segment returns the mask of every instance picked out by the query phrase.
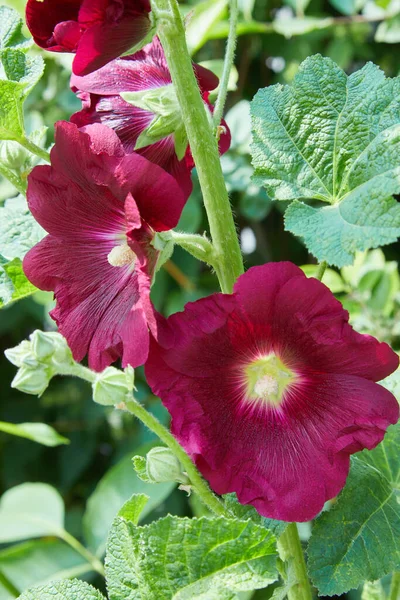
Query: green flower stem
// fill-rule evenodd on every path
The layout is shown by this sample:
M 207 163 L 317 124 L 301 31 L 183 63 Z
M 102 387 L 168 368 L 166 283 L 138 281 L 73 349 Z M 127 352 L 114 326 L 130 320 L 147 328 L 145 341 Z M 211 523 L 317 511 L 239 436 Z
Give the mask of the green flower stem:
M 58 537 L 64 541 L 78 553 L 91 565 L 92 569 L 104 577 L 105 577 L 105 572 L 104 567 L 101 561 L 88 550 L 74 537 L 65 530 L 61 530 L 58 534 Z
M 320 281 L 322 281 L 323 276 L 328 266 L 326 261 L 324 261 L 319 264 L 317 272 L 315 276 L 315 278 L 319 280 Z
M 284 559 L 292 562 L 296 578 L 296 582 L 290 589 L 288 593 L 288 600 L 312 600 L 312 593 L 303 552 L 296 523 L 290 523 L 280 538 L 279 541 L 283 551 Z
M 215 269 L 223 292 L 231 294 L 235 280 L 243 271 L 243 263 L 238 238 L 220 163 L 218 145 L 197 84 L 186 43 L 184 28 L 176 0 L 152 0 L 152 8 L 157 22 L 158 32 L 175 87 L 192 153 L 196 166 L 203 195 L 204 202 L 208 217 L 211 235 L 214 247 Z
M 67 376 L 74 376 L 87 381 L 91 383 L 94 383 L 96 379 L 96 373 L 90 369 L 78 363 L 75 363 L 71 365 L 59 365 L 57 368 L 57 374 Z
M 228 39 L 226 49 L 223 72 L 220 83 L 218 96 L 215 105 L 213 117 L 215 127 L 219 126 L 222 118 L 228 92 L 228 87 L 230 75 L 234 59 L 237 41 L 238 8 L 238 0 L 230 0 L 230 22 Z
M 214 267 L 215 269 L 215 259 L 213 246 L 209 240 L 205 237 L 200 235 L 182 233 L 174 231 L 171 231 L 172 239 L 175 243 L 200 260 Z
M 166 444 L 179 460 L 191 483 L 195 491 L 200 497 L 204 504 L 213 512 L 218 515 L 227 516 L 231 516 L 221 500 L 215 495 L 209 487 L 206 481 L 202 478 L 194 464 L 181 446 L 173 436 L 163 425 L 136 400 L 126 402 L 126 409 L 141 421 Z
M 392 576 L 391 586 L 390 589 L 389 596 L 389 600 L 399 600 L 400 596 L 400 572 L 394 572 Z
M 17 139 L 16 141 L 25 148 L 35 155 L 50 163 L 50 155 L 47 151 L 31 141 L 25 136 Z
M 26 195 L 26 183 L 22 180 L 14 173 L 4 165 L 0 162 L 0 174 L 4 177 L 9 180 L 12 184 L 21 194 Z

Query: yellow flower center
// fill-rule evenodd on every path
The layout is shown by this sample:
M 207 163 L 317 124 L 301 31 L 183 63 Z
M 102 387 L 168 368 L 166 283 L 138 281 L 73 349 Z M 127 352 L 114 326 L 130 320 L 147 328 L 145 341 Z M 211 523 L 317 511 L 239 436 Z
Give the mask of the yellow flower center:
M 290 384 L 294 382 L 296 376 L 274 353 L 261 357 L 250 362 L 244 369 L 246 392 L 246 397 L 251 403 L 260 402 L 274 407 L 278 407 L 282 403 L 285 391 Z
M 126 243 L 116 246 L 111 250 L 107 257 L 109 264 L 115 267 L 122 267 L 134 263 L 137 257 L 136 255 Z

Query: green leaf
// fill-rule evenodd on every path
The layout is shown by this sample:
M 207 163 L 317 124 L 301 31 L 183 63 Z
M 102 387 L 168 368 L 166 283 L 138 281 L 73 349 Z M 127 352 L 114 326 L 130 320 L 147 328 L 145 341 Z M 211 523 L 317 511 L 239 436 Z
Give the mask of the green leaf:
M 88 584 L 84 582 L 76 580 L 64 581 L 54 582 L 47 585 L 34 588 L 26 592 L 19 597 L 18 600 L 105 600 L 104 596 L 97 590 Z
M 400 207 L 397 201 L 392 198 L 381 198 L 386 193 L 382 187 L 373 187 L 367 184 L 355 194 L 351 194 L 338 204 L 320 208 L 314 208 L 298 201 L 294 201 L 288 208 L 285 214 L 285 229 L 302 238 L 309 251 L 321 261 L 326 259 L 329 263 L 339 267 L 352 264 L 357 251 L 362 251 L 394 242 L 400 234 Z
M 0 506 L 0 543 L 7 543 L 32 538 L 59 534 L 64 528 L 64 506 L 62 498 L 56 490 L 47 484 L 37 483 L 26 483 L 10 489 L 1 497 Z
M 337 272 L 332 269 L 327 268 L 324 274 L 323 283 L 335 294 L 341 293 L 346 291 L 346 286 L 342 278 Z M 316 277 L 319 266 L 317 265 L 302 265 L 301 268 L 307 277 Z
M 69 440 L 66 438 L 60 435 L 51 427 L 43 423 L 26 423 L 16 424 L 0 421 L 0 431 L 16 436 L 28 439 L 47 446 L 52 447 L 64 444 L 69 444 Z
M 287 39 L 291 39 L 292 37 L 306 34 L 318 30 L 318 31 L 332 26 L 332 19 L 328 18 L 322 19 L 314 17 L 291 17 L 289 18 L 279 18 L 274 21 L 272 25 L 275 32 L 283 36 Z
M 195 54 L 208 40 L 208 34 L 213 28 L 225 15 L 228 4 L 228 0 L 205 0 L 196 4 L 190 14 L 186 29 L 186 38 L 188 47 L 191 55 Z
M 386 595 L 383 586 L 380 580 L 373 582 L 367 582 L 364 584 L 361 596 L 361 600 L 386 600 Z
M 20 259 L 16 258 L 9 262 L 1 262 L 1 256 L 0 259 L 0 307 L 11 302 L 30 295 L 36 292 L 37 288 L 31 284 L 24 274 L 22 267 L 22 263 Z
M 105 550 L 107 536 L 114 518 L 124 503 L 134 494 L 144 494 L 150 498 L 141 514 L 141 518 L 145 518 L 152 510 L 158 506 L 168 497 L 175 485 L 174 483 L 146 484 L 139 479 L 134 470 L 132 463 L 132 452 L 106 473 L 99 483 L 88 501 L 83 521 L 85 538 L 90 549 L 98 555 L 102 555 Z M 147 445 L 135 450 L 135 454 L 145 456 L 153 445 Z
M 5 206 L 0 208 L 0 252 L 6 259 L 11 260 L 15 258 L 23 259 L 26 253 L 43 238 L 46 233 L 33 217 L 28 208 L 26 202 L 18 200 L 14 202 L 10 200 L 6 202 Z
M 37 82 L 43 74 L 44 64 L 43 60 L 40 56 L 30 57 L 20 50 L 11 48 L 7 48 L 0 55 L 3 71 L 3 75 L 0 80 L 0 139 L 7 140 L 20 140 L 24 135 L 23 103 L 32 88 Z
M 375 42 L 392 43 L 396 43 L 400 42 L 400 14 L 395 15 L 395 16 L 385 20 L 380 23 L 377 28 L 375 35 Z
M 137 527 L 120 518 L 115 519 L 109 538 L 107 547 L 106 570 L 110 600 L 142 600 L 187 600 L 192 599 L 215 600 L 236 598 L 235 592 L 263 588 L 277 579 L 275 538 L 268 530 L 250 521 L 246 522 L 221 518 L 209 518 L 191 519 L 168 516 L 144 527 Z
M 249 505 L 241 505 L 238 501 L 235 493 L 231 493 L 224 496 L 225 504 L 228 510 L 238 519 L 246 521 L 250 519 L 255 523 L 262 526 L 270 531 L 278 538 L 285 531 L 288 524 L 287 522 L 271 519 L 261 516 L 256 509 Z
M 340 267 L 352 263 L 356 250 L 364 250 L 393 242 L 400 236 L 400 206 L 391 196 L 400 192 L 400 166 L 398 160 L 400 149 L 400 78 L 386 79 L 378 67 L 370 63 L 348 77 L 332 60 L 316 55 L 303 62 L 291 86 L 276 85 L 259 91 L 252 103 L 253 135 L 252 151 L 256 182 L 265 186 L 270 197 L 276 200 L 295 200 L 286 213 L 286 229 L 302 237 L 308 248 L 318 259 Z M 327 203 L 331 206 L 308 206 L 298 200 L 311 199 Z
M 331 510 L 322 514 L 315 522 L 308 550 L 308 561 L 309 571 L 313 582 L 322 595 L 338 595 L 358 586 L 365 581 L 374 581 L 400 568 L 400 509 L 398 491 L 400 480 L 400 464 L 398 459 L 400 447 L 400 425 L 390 426 L 383 442 L 372 451 L 365 451 L 352 458 L 352 465 L 346 486 Z
M 366 2 L 366 0 L 330 0 L 330 4 L 340 12 L 345 15 L 354 15 L 362 9 Z
M 149 499 L 148 495 L 142 494 L 134 494 L 121 508 L 118 513 L 118 517 L 137 525 L 140 519 L 142 513 Z
M 92 570 L 90 565 L 74 550 L 62 541 L 53 539 L 42 539 L 15 545 L 0 551 L 0 570 L 15 587 L 21 592 L 37 585 L 42 585 L 50 581 L 81 575 Z
M 19 14 L 14 10 L 6 6 L 0 6 L 0 51 L 1 51 L 7 48 L 12 48 L 27 49 L 32 45 L 32 41 L 25 38 L 22 33 L 22 29 L 23 21 Z

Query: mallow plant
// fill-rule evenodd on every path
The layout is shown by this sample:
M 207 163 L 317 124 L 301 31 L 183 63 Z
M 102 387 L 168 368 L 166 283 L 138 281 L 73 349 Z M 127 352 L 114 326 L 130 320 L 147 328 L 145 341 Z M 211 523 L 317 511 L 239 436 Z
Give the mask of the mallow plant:
M 389 79 L 371 62 L 349 75 L 323 55 L 310 56 L 301 64 L 292 83 L 260 89 L 251 103 L 253 182 L 264 187 L 272 201 L 285 201 L 285 228 L 301 239 L 316 261 L 302 269 L 290 262 L 273 262 L 245 269 L 219 157 L 229 149 L 232 134 L 223 116 L 234 52 L 238 9 L 236 0 L 230 0 L 230 30 L 221 80 L 189 58 L 184 25 L 177 0 L 27 0 L 26 22 L 35 43 L 49 52 L 73 52 L 71 88 L 83 105 L 68 121 L 55 123 L 55 143 L 48 153 L 38 132 L 26 134 L 22 103 L 43 73 L 44 62 L 21 32 L 22 22 L 13 10 L 1 6 L 0 140 L 11 144 L 9 152 L 25 152 L 24 172 L 3 161 L 0 170 L 20 194 L 2 207 L 0 292 L 3 305 L 43 289 L 55 293 L 54 331 L 37 331 L 5 354 L 17 370 L 11 386 L 40 397 L 55 375 L 78 377 L 90 383 L 94 402 L 140 419 L 160 440 L 147 454 L 133 457 L 132 472 L 149 485 L 177 485 L 204 506 L 204 517 L 186 518 L 169 515 L 144 526 L 138 523 L 153 501 L 147 494 L 136 493 L 114 512 L 106 541 L 86 548 L 64 530 L 61 506 L 46 516 L 40 501 L 40 488 L 31 488 L 32 514 L 18 539 L 51 534 L 69 543 L 107 583 L 102 592 L 70 574 L 24 592 L 19 600 L 106 600 L 134 600 L 227 600 L 251 598 L 253 591 L 265 589 L 266 598 L 298 600 L 340 594 L 363 585 L 363 597 L 396 600 L 400 593 L 400 437 L 396 379 L 399 357 L 387 342 L 352 328 L 348 313 L 329 288 L 351 289 L 353 263 L 368 265 L 365 252 L 395 241 L 400 235 L 400 208 L 394 196 L 400 193 L 400 78 Z M 150 288 L 178 245 L 210 269 L 219 282 L 220 292 L 187 304 L 183 310 L 166 318 L 153 305 Z M 197 170 L 210 234 L 199 235 L 175 229 L 191 192 L 193 167 Z M 169 430 L 136 398 L 134 369 L 143 366 L 148 383 L 171 415 Z M 51 445 L 65 441 L 46 425 L 1 423 L 1 430 Z M 0 503 L 0 542 L 11 540 L 10 515 L 18 513 L 20 490 L 8 490 Z M 298 523 L 312 522 L 307 549 L 299 538 Z M 209 92 L 218 88 L 214 105 Z

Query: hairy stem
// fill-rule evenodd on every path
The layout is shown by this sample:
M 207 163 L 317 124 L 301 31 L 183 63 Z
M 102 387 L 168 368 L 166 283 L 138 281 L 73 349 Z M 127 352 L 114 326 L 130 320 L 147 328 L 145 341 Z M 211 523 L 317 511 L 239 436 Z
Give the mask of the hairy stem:
M 283 551 L 283 558 L 287 561 L 291 561 L 296 578 L 296 583 L 289 589 L 288 596 L 288 600 L 312 600 L 312 593 L 303 552 L 296 523 L 290 523 L 280 538 L 279 541 Z
M 0 174 L 8 180 L 21 194 L 26 195 L 26 183 L 22 180 L 14 173 L 4 165 L 0 162 Z
M 224 63 L 223 73 L 221 78 L 218 96 L 215 106 L 213 117 L 215 127 L 218 127 L 221 121 L 227 97 L 229 80 L 234 59 L 237 41 L 238 5 L 238 0 L 230 0 L 230 25 Z
M 104 577 L 105 575 L 104 567 L 101 561 L 88 550 L 74 537 L 65 530 L 61 530 L 58 535 L 64 541 L 78 553 L 91 565 L 92 569 Z
M 152 8 L 157 21 L 159 37 L 163 47 L 182 113 L 192 154 L 195 162 L 206 208 L 214 250 L 216 272 L 223 292 L 231 294 L 235 280 L 243 271 L 243 263 L 238 238 L 220 163 L 218 145 L 200 93 L 187 47 L 184 27 L 176 0 L 152 0 Z
M 320 281 L 322 281 L 323 276 L 328 266 L 326 261 L 324 261 L 319 264 L 317 272 L 315 276 L 315 278 L 319 280 Z
M 399 600 L 400 596 L 400 572 L 394 572 L 392 576 L 391 585 L 389 595 L 389 600 Z
M 201 476 L 188 455 L 169 431 L 150 413 L 135 399 L 126 403 L 126 407 L 129 412 L 134 415 L 140 420 L 166 444 L 178 459 L 187 474 L 194 489 L 206 506 L 217 515 L 230 516 L 222 501 L 212 492 L 207 483 Z

